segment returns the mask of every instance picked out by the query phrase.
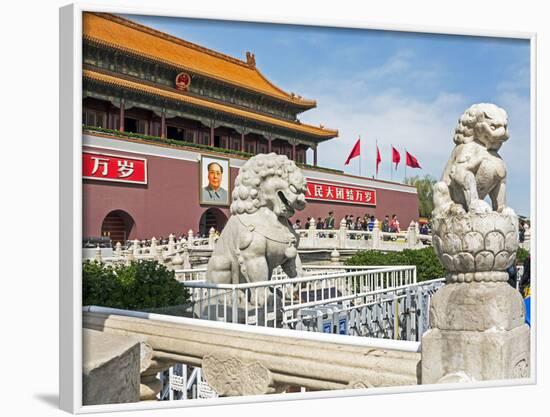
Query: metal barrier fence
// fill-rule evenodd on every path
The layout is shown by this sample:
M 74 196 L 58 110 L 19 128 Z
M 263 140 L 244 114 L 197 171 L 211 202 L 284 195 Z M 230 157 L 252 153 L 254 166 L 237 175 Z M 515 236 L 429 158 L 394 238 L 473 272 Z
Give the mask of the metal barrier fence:
M 444 283 L 444 278 L 418 283 L 371 291 L 351 297 L 339 297 L 323 302 L 314 302 L 300 307 L 295 318 L 284 322 L 282 326 L 302 330 L 358 336 L 414 341 L 420 341 L 423 333 L 429 328 L 428 312 L 431 297 Z M 284 312 L 297 308 L 295 307 L 283 307 Z
M 340 299 L 354 300 L 366 293 L 381 290 L 387 290 L 416 283 L 416 266 L 371 267 L 367 267 L 307 268 L 302 278 L 285 279 L 284 274 L 276 273 L 273 280 L 246 284 L 219 284 L 209 283 L 199 280 L 182 282 L 191 292 L 191 300 L 195 318 L 273 327 L 288 327 L 286 324 L 297 320 L 299 309 L 319 305 L 331 304 Z

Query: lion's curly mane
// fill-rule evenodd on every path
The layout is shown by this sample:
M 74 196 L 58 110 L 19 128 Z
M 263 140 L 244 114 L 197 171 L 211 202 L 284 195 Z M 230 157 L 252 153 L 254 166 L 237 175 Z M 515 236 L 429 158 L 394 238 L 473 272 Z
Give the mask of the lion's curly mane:
M 493 104 L 481 103 L 473 105 L 467 109 L 465 111 L 459 119 L 455 131 L 453 139 L 457 145 L 471 142 L 474 138 L 475 128 L 478 123 L 485 121 L 487 108 L 496 113 L 502 113 L 506 114 L 504 110 Z
M 284 155 L 278 155 L 274 153 L 268 154 L 260 154 L 248 160 L 242 167 L 235 181 L 235 186 L 232 195 L 232 202 L 230 209 L 232 215 L 248 213 L 251 214 L 257 211 L 262 205 L 261 195 L 259 190 L 261 182 L 270 177 L 277 176 L 284 180 L 288 183 L 292 183 L 291 174 L 298 170 L 296 164 Z

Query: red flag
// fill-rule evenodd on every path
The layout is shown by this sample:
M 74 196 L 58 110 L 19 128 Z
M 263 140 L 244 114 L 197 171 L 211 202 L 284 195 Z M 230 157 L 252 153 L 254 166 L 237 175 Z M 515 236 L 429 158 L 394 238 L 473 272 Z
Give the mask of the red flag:
M 376 165 L 376 175 L 378 175 L 378 173 L 379 165 L 381 161 L 381 157 L 379 149 L 377 144 L 376 146 L 377 150 Z
M 406 165 L 412 168 L 421 168 L 420 164 L 419 163 L 416 158 L 406 151 Z
M 358 139 L 350 153 L 345 162 L 345 165 L 348 165 L 351 159 L 356 158 L 354 157 L 360 156 L 360 139 Z
M 397 149 L 395 149 L 392 145 L 392 162 L 395 163 L 395 169 L 397 169 L 397 167 L 400 162 L 400 154 Z

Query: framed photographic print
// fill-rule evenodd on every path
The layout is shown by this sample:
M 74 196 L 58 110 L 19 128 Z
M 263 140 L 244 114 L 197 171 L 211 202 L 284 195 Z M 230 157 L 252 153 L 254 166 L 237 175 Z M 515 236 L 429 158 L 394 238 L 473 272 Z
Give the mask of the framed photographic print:
M 231 182 L 230 173 L 229 159 L 201 155 L 200 168 L 200 187 L 199 191 L 200 195 L 200 204 L 211 205 L 229 206 L 231 193 L 230 188 Z
M 280 23 L 226 20 L 221 16 L 196 16 L 142 9 L 73 5 L 61 9 L 61 239 L 67 244 L 61 259 L 61 407 L 79 413 L 350 396 L 534 383 L 535 377 L 536 283 L 530 272 L 536 263 L 534 82 L 535 35 L 530 33 L 448 32 L 431 29 L 297 22 Z

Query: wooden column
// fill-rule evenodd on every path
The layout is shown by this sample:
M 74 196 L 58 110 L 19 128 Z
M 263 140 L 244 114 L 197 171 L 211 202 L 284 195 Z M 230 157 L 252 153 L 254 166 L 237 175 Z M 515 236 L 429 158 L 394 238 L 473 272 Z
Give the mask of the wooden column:
M 268 143 L 268 153 L 271 153 L 272 151 L 272 137 L 267 137 Z
M 164 110 L 161 114 L 161 138 L 165 138 L 166 136 L 166 118 Z
M 316 166 L 317 166 L 317 147 L 316 145 L 313 149 L 314 157 L 313 165 Z
M 244 132 L 241 132 L 241 152 L 245 152 L 245 137 Z
M 296 144 L 294 143 L 292 143 L 292 160 L 295 161 L 296 161 Z
M 214 137 L 215 131 L 213 123 L 210 128 L 210 146 L 214 147 L 215 145 Z
M 124 99 L 121 99 L 120 103 L 119 122 L 119 130 L 120 132 L 124 132 L 124 115 L 125 111 L 124 106 Z

